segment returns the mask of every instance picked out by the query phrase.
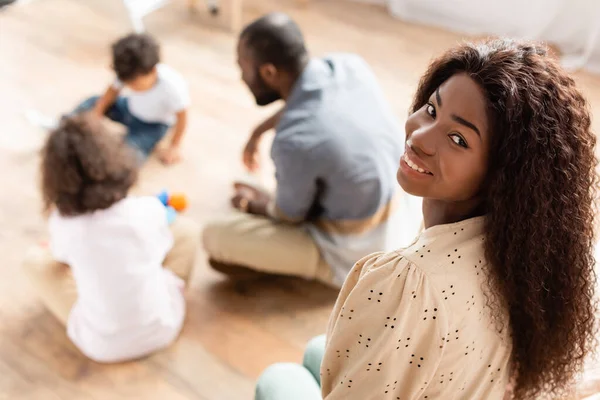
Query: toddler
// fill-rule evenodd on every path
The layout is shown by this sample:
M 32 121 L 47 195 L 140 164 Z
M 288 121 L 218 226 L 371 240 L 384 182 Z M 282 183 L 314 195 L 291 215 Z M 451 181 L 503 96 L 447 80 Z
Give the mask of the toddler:
M 141 160 L 145 160 L 172 125 L 173 127 L 172 138 L 169 145 L 159 156 L 166 165 L 180 160 L 180 145 L 187 125 L 187 109 L 190 102 L 187 84 L 179 73 L 167 65 L 160 63 L 159 45 L 149 34 L 131 34 L 122 38 L 112 45 L 112 65 L 117 79 L 110 85 L 102 96 L 95 96 L 86 100 L 76 108 L 76 112 L 91 110 L 99 117 L 106 116 L 114 121 L 125 125 L 127 129 L 126 142 L 136 149 Z M 125 97 L 121 95 L 125 89 L 129 92 Z
M 132 150 L 120 140 L 103 129 L 100 120 L 84 113 L 62 118 L 59 127 L 51 132 L 43 149 L 41 169 L 43 202 L 49 215 L 49 247 L 34 247 L 26 258 L 24 269 L 41 299 L 53 314 L 66 325 L 68 337 L 88 357 L 98 362 L 118 362 L 140 357 L 167 346 L 177 338 L 184 320 L 185 308 L 183 289 L 193 267 L 199 234 L 198 225 L 179 216 L 169 228 L 165 206 L 155 197 L 128 197 L 128 191 L 136 180 L 137 161 Z

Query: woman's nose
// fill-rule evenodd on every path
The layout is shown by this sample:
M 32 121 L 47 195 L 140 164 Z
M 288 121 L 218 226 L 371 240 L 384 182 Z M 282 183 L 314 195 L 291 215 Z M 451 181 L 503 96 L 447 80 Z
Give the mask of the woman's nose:
M 407 143 L 415 153 L 420 156 L 433 156 L 436 152 L 436 143 L 437 137 L 436 133 L 436 128 L 433 123 L 428 125 L 419 127 L 413 131 Z

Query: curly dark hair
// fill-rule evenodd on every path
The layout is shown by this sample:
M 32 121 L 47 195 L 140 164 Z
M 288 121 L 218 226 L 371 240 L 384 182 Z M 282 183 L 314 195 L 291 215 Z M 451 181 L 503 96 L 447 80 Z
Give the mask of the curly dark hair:
M 596 303 L 593 296 L 596 279 L 593 267 L 594 229 L 598 183 L 594 150 L 596 139 L 590 128 L 590 116 L 587 103 L 570 76 L 564 72 L 555 60 L 548 56 L 546 48 L 540 44 L 502 39 L 491 39 L 477 44 L 465 44 L 450 50 L 433 62 L 421 80 L 411 108 L 413 113 L 425 105 L 432 94 L 442 83 L 457 73 L 465 73 L 478 83 L 486 95 L 491 128 L 490 158 L 485 185 L 485 252 L 488 264 L 489 277 L 488 304 L 497 318 L 503 307 L 508 307 L 510 328 L 513 344 L 514 398 L 534 398 L 541 394 L 562 394 L 569 389 L 588 352 L 593 351 Z
M 113 68 L 119 80 L 123 82 L 130 81 L 136 77 L 150 73 L 160 61 L 160 47 L 156 40 L 151 36 L 147 34 L 140 34 L 134 33 L 126 36 L 120 39 L 112 45 Z
M 41 186 L 44 208 L 48 212 L 54 205 L 62 216 L 74 216 L 107 208 L 127 196 L 128 191 L 137 179 L 137 160 L 133 151 L 119 138 L 104 130 L 100 121 L 88 115 L 81 114 L 63 119 L 58 128 L 51 132 L 42 151 L 41 174 Z

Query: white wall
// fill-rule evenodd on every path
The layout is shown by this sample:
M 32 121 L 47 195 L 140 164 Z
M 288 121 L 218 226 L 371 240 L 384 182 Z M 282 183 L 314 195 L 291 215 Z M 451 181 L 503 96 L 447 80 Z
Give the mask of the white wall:
M 583 67 L 600 73 L 600 0 L 354 0 L 375 4 L 387 5 L 392 15 L 403 20 L 442 27 L 457 32 L 476 35 L 487 34 L 543 40 L 557 45 L 563 53 L 565 67 L 572 69 Z

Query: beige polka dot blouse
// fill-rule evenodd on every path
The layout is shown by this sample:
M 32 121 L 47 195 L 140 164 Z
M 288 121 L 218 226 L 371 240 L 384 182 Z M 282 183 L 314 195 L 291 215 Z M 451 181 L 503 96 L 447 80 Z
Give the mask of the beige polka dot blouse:
M 434 226 L 424 231 L 412 246 L 398 252 L 373 254 L 359 261 L 349 275 L 341 291 L 329 322 L 326 350 L 321 368 L 323 397 L 328 400 L 357 399 L 407 400 L 418 399 L 502 399 L 508 382 L 510 364 L 511 344 L 506 323 L 507 319 L 505 311 L 500 318 L 492 319 L 490 309 L 485 305 L 486 269 L 483 246 L 483 216 L 453 224 Z

